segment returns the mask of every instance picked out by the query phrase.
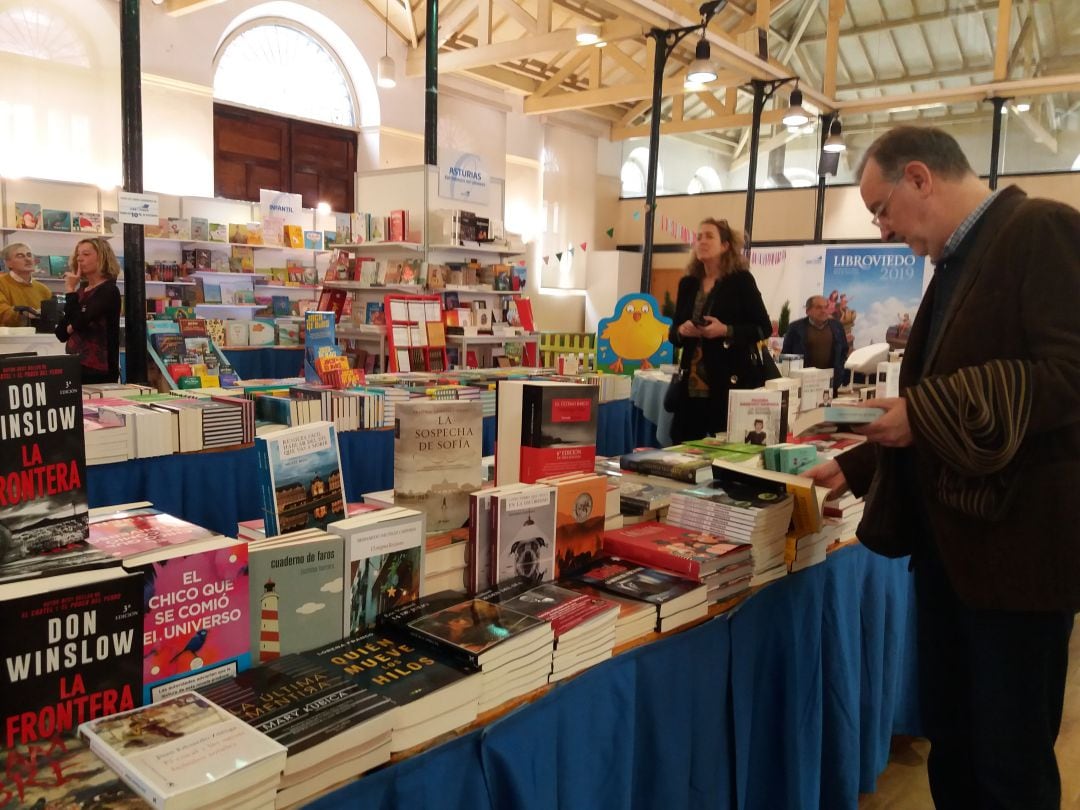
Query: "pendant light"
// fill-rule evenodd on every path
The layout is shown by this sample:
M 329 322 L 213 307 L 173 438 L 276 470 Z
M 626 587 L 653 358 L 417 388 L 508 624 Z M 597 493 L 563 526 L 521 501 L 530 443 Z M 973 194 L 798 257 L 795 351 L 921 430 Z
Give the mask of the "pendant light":
M 806 110 L 802 107 L 803 96 L 796 83 L 795 89 L 791 92 L 789 107 L 782 120 L 783 124 L 788 127 L 799 127 L 806 124 L 810 121 L 810 117 Z
M 377 86 L 384 88 L 394 88 L 396 85 L 396 66 L 394 60 L 388 54 L 388 4 L 389 0 L 386 0 L 385 8 L 384 31 L 384 56 L 380 58 L 377 64 Z
M 686 76 L 686 84 L 703 84 L 713 81 L 717 78 L 716 68 L 712 62 L 710 45 L 703 35 L 695 48 L 695 58 L 689 65 Z
M 846 144 L 842 136 L 842 129 L 839 118 L 834 118 L 831 123 L 829 135 L 822 148 L 825 152 L 838 153 L 842 152 L 846 150 Z

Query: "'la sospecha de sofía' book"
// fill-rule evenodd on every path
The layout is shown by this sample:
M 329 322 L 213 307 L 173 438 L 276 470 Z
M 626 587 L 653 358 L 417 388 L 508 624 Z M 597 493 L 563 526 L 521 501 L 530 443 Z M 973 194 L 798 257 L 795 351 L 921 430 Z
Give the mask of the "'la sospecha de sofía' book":
M 5 450 L 0 455 L 0 564 L 9 567 L 29 566 L 39 571 L 43 555 L 52 555 L 66 548 L 81 545 L 88 535 L 88 516 L 85 480 L 85 463 L 79 361 L 72 355 L 0 358 L 0 442 Z

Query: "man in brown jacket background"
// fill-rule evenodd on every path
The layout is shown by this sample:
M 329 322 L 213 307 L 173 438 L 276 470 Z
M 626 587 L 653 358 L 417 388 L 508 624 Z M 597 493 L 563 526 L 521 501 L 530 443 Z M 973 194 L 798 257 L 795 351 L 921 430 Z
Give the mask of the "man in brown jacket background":
M 956 141 L 942 130 L 900 126 L 872 143 L 859 167 L 860 193 L 885 241 L 904 241 L 935 264 L 934 275 L 912 326 L 900 373 L 901 397 L 867 402 L 887 412 L 864 430 L 868 443 L 805 473 L 836 493 L 848 488 L 868 499 L 858 536 L 869 548 L 892 557 L 911 554 L 916 588 L 920 694 L 924 731 L 932 744 L 927 768 L 937 808 L 1059 808 L 1061 787 L 1053 746 L 1061 723 L 1070 634 L 1080 598 L 1080 212 L 1056 202 L 1029 198 L 1015 186 L 992 193 L 973 171 Z

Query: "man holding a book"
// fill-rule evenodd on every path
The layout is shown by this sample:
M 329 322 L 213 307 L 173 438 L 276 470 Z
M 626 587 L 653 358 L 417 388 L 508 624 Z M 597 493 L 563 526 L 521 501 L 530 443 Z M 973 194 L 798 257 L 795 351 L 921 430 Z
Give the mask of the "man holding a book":
M 916 596 L 920 699 L 924 732 L 932 743 L 927 768 L 936 808 L 1017 808 L 1047 810 L 1060 807 L 1061 786 L 1054 748 L 1062 717 L 1070 635 L 1080 602 L 1080 534 L 1076 530 L 1076 494 L 1080 489 L 1080 291 L 1080 212 L 1059 202 L 1029 198 L 1015 186 L 991 192 L 973 170 L 956 141 L 942 130 L 904 126 L 885 133 L 867 149 L 859 169 L 860 193 L 884 241 L 903 241 L 935 263 L 934 274 L 912 326 L 900 371 L 900 396 L 869 401 L 886 413 L 860 430 L 870 441 L 806 472 L 837 495 L 848 489 L 868 499 L 857 534 L 867 547 L 892 557 L 911 554 Z
M 35 267 L 35 258 L 30 246 L 21 242 L 13 242 L 5 247 L 3 253 L 4 264 L 8 272 L 0 275 L 0 326 L 18 326 L 27 324 L 22 317 L 22 312 L 15 309 L 17 307 L 28 307 L 39 313 L 43 301 L 51 299 L 52 293 L 44 284 L 32 278 L 32 273 Z

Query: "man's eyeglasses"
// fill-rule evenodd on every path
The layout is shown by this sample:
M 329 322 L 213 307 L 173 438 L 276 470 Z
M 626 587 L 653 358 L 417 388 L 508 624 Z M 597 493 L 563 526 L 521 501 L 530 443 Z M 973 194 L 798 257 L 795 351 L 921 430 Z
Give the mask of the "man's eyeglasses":
M 892 188 L 884 201 L 877 207 L 876 211 L 872 212 L 873 216 L 871 222 L 876 227 L 881 227 L 881 218 L 887 215 L 886 209 L 894 193 L 901 181 L 898 181 L 893 184 Z

